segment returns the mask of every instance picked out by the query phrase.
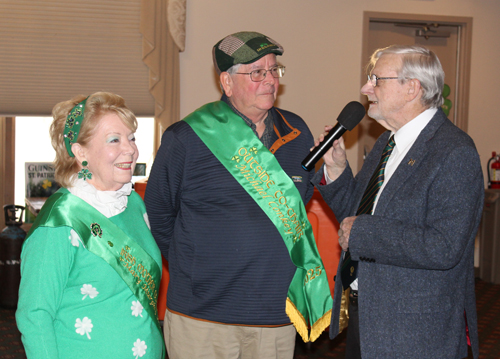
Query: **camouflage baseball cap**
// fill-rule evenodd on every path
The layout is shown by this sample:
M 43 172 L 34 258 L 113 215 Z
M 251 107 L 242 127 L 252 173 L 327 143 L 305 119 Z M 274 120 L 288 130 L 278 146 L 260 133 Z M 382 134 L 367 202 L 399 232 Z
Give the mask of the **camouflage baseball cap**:
M 252 63 L 264 56 L 271 53 L 278 55 L 282 55 L 284 51 L 283 47 L 274 40 L 260 33 L 254 32 L 249 32 L 245 31 L 229 35 L 218 42 L 213 48 L 213 57 L 214 65 L 218 73 L 226 71 L 235 64 L 247 64 Z

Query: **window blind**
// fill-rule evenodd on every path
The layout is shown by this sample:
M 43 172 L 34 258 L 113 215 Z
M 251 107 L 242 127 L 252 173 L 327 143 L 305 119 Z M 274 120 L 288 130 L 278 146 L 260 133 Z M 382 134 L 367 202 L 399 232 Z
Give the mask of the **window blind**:
M 129 108 L 138 116 L 154 116 L 154 100 L 149 91 L 149 70 L 142 60 L 142 37 L 140 33 L 140 14 L 141 0 L 0 0 L 0 116 L 50 115 L 54 105 L 79 94 L 88 95 L 97 91 L 109 91 L 124 97 Z

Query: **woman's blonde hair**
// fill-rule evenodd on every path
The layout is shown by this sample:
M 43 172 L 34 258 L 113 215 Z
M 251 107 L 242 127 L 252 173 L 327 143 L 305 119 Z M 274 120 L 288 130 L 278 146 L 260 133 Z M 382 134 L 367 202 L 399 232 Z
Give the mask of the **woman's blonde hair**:
M 85 146 L 89 143 L 101 118 L 105 115 L 111 113 L 117 114 L 123 122 L 132 132 L 136 132 L 137 128 L 137 121 L 135 116 L 127 107 L 124 100 L 121 96 L 107 92 L 96 92 L 88 97 L 84 111 L 84 117 L 76 143 Z M 55 180 L 63 187 L 71 187 L 71 177 L 80 170 L 81 167 L 75 157 L 71 157 L 67 151 L 64 139 L 64 131 L 67 117 L 75 105 L 83 101 L 87 97 L 80 95 L 70 100 L 61 102 L 55 105 L 52 111 L 53 121 L 50 127 L 50 133 L 52 145 L 56 152 L 56 157 L 54 161 L 55 169 Z

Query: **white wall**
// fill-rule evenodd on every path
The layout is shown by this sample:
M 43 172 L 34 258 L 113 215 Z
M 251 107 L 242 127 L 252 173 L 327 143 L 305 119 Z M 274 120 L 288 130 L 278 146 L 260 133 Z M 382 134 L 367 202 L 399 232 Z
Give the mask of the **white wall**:
M 469 111 L 469 133 L 477 144 L 484 170 L 493 150 L 500 152 L 500 127 L 496 112 L 497 82 L 498 73 L 496 63 L 500 57 L 500 43 L 496 37 L 500 32 L 500 2 L 490 0 L 349 0 L 245 0 L 187 0 L 186 52 L 181 53 L 181 117 L 185 116 L 205 103 L 218 100 L 220 95 L 212 63 L 211 50 L 214 44 L 226 35 L 239 31 L 256 31 L 266 34 L 282 44 L 285 49 L 284 55 L 279 59 L 287 68 L 286 76 L 281 81 L 282 87 L 278 106 L 296 113 L 304 118 L 315 136 L 321 133 L 325 124 L 333 124 L 338 114 L 347 102 L 359 99 L 360 70 L 367 60 L 361 58 L 363 11 L 371 11 L 473 17 L 473 29 L 471 79 Z M 357 168 L 357 146 L 353 145 L 348 152 L 352 167 Z M 357 137 L 357 132 L 349 135 Z

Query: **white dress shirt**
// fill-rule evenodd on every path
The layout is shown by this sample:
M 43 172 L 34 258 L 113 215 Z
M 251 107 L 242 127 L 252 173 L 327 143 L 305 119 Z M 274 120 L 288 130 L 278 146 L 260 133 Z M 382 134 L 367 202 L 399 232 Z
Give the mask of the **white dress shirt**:
M 401 162 L 412 146 L 423 129 L 424 129 L 438 110 L 435 108 L 431 108 L 426 110 L 402 127 L 396 132 L 390 134 L 394 136 L 395 146 L 387 162 L 384 173 L 384 181 L 375 199 L 372 214 L 375 213 L 376 206 L 379 198 L 385 187 Z

